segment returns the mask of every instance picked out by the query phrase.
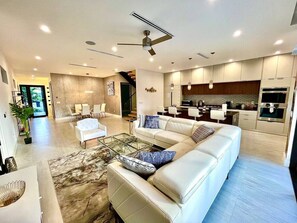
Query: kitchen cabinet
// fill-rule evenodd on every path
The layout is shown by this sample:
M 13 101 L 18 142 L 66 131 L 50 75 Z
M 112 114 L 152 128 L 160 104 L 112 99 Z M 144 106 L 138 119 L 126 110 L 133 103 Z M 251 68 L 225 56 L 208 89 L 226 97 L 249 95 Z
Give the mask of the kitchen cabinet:
M 294 62 L 292 74 L 293 75 L 291 76 L 296 78 L 297 70 L 297 56 L 294 56 Z
M 227 82 L 240 81 L 241 75 L 242 66 L 241 68 L 241 62 L 233 62 L 231 63 L 225 64 L 224 81 L 225 82 Z
M 282 77 L 291 77 L 292 75 L 293 66 L 294 62 L 294 56 L 286 54 L 287 55 L 279 55 L 278 58 L 278 62 L 276 76 L 277 78 Z
M 274 122 L 262 121 L 257 120 L 257 123 L 256 130 L 263 132 L 275 134 L 284 134 L 284 128 L 285 124 L 283 123 Z
M 203 82 L 203 70 L 205 69 L 201 68 L 196 68 L 198 69 L 193 69 L 192 72 L 192 84 L 202 84 Z
M 190 69 L 188 70 L 184 70 L 180 71 L 181 83 L 181 85 L 188 85 L 188 82 L 191 82 L 192 84 L 192 70 Z
M 219 64 L 221 65 L 214 65 L 213 68 L 213 82 L 215 83 L 224 82 L 224 75 L 225 69 L 224 64 Z
M 177 72 L 173 72 L 172 75 L 172 83 L 175 85 L 180 85 L 180 72 L 179 71 Z
M 213 66 L 210 66 L 202 68 L 204 69 L 203 72 L 203 82 L 205 83 L 209 83 L 211 79 L 212 81 L 213 79 Z
M 246 60 L 242 62 L 242 68 L 241 79 L 242 81 L 253 80 L 261 80 L 263 67 L 263 58 L 258 58 L 256 59 Z
M 240 110 L 239 113 L 239 127 L 245 130 L 255 130 L 256 128 L 257 115 L 257 111 L 250 111 Z
M 278 57 L 279 56 L 272 56 L 270 57 L 265 57 L 263 63 L 263 68 L 262 79 L 275 78 L 277 69 Z

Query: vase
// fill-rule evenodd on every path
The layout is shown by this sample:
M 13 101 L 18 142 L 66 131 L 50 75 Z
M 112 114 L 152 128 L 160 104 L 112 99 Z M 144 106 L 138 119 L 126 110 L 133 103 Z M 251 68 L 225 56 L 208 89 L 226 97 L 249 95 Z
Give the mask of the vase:
M 7 172 L 9 172 L 16 171 L 17 169 L 17 165 L 15 160 L 14 157 L 9 157 L 5 159 L 5 165 Z

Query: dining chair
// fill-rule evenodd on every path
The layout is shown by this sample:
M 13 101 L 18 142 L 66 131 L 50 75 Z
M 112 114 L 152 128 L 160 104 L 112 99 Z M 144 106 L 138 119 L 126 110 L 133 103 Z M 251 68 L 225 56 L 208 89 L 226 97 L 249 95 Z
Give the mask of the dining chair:
M 168 113 L 173 115 L 175 117 L 178 115 L 182 114 L 178 112 L 177 113 L 177 108 L 175 107 L 168 107 Z
M 224 114 L 224 111 L 222 110 L 211 110 L 210 113 L 210 118 L 216 120 L 217 120 L 218 124 L 220 121 L 224 121 L 226 118 Z
M 92 116 L 98 116 L 99 117 L 100 116 L 101 108 L 100 104 L 95 104 L 93 108 Z
M 198 118 L 202 116 L 202 115 L 199 114 L 199 109 L 197 108 L 188 108 L 188 116 L 193 117 L 194 117 L 195 121 L 197 118 L 198 116 Z
M 90 117 L 91 116 L 90 109 L 89 105 L 83 105 L 82 108 L 81 116 L 84 117 Z
M 82 105 L 80 104 L 75 104 L 75 113 L 81 113 L 82 111 Z
M 65 106 L 67 107 L 67 109 L 71 116 L 77 118 L 75 119 L 79 119 L 79 118 L 81 115 L 81 113 L 79 113 L 73 112 L 70 106 L 70 105 Z
M 105 108 L 106 110 L 106 103 L 102 103 L 101 105 L 100 114 L 101 115 L 104 117 L 106 117 Z

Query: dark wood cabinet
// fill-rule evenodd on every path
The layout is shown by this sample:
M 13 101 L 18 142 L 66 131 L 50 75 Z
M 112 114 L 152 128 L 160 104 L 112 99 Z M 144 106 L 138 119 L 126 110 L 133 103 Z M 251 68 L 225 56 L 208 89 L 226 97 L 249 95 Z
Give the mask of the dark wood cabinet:
M 246 81 L 244 82 L 238 82 L 218 83 L 214 83 L 213 85 L 213 89 L 209 89 L 209 85 L 207 84 L 192 85 L 192 86 L 191 90 L 187 90 L 187 86 L 182 86 L 182 94 L 185 95 L 225 95 L 236 94 L 257 95 L 259 94 L 260 86 L 260 81 Z

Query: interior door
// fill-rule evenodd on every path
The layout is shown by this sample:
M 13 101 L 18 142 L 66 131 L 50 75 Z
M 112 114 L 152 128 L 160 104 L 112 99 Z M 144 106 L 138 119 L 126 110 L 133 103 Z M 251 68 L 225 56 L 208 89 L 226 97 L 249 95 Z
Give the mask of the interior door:
M 23 97 L 23 103 L 25 106 L 29 106 L 33 107 L 34 113 L 33 117 L 44 117 L 48 115 L 47 103 L 46 102 L 45 88 L 44 86 L 34 85 L 20 85 L 20 89 L 22 93 Z

